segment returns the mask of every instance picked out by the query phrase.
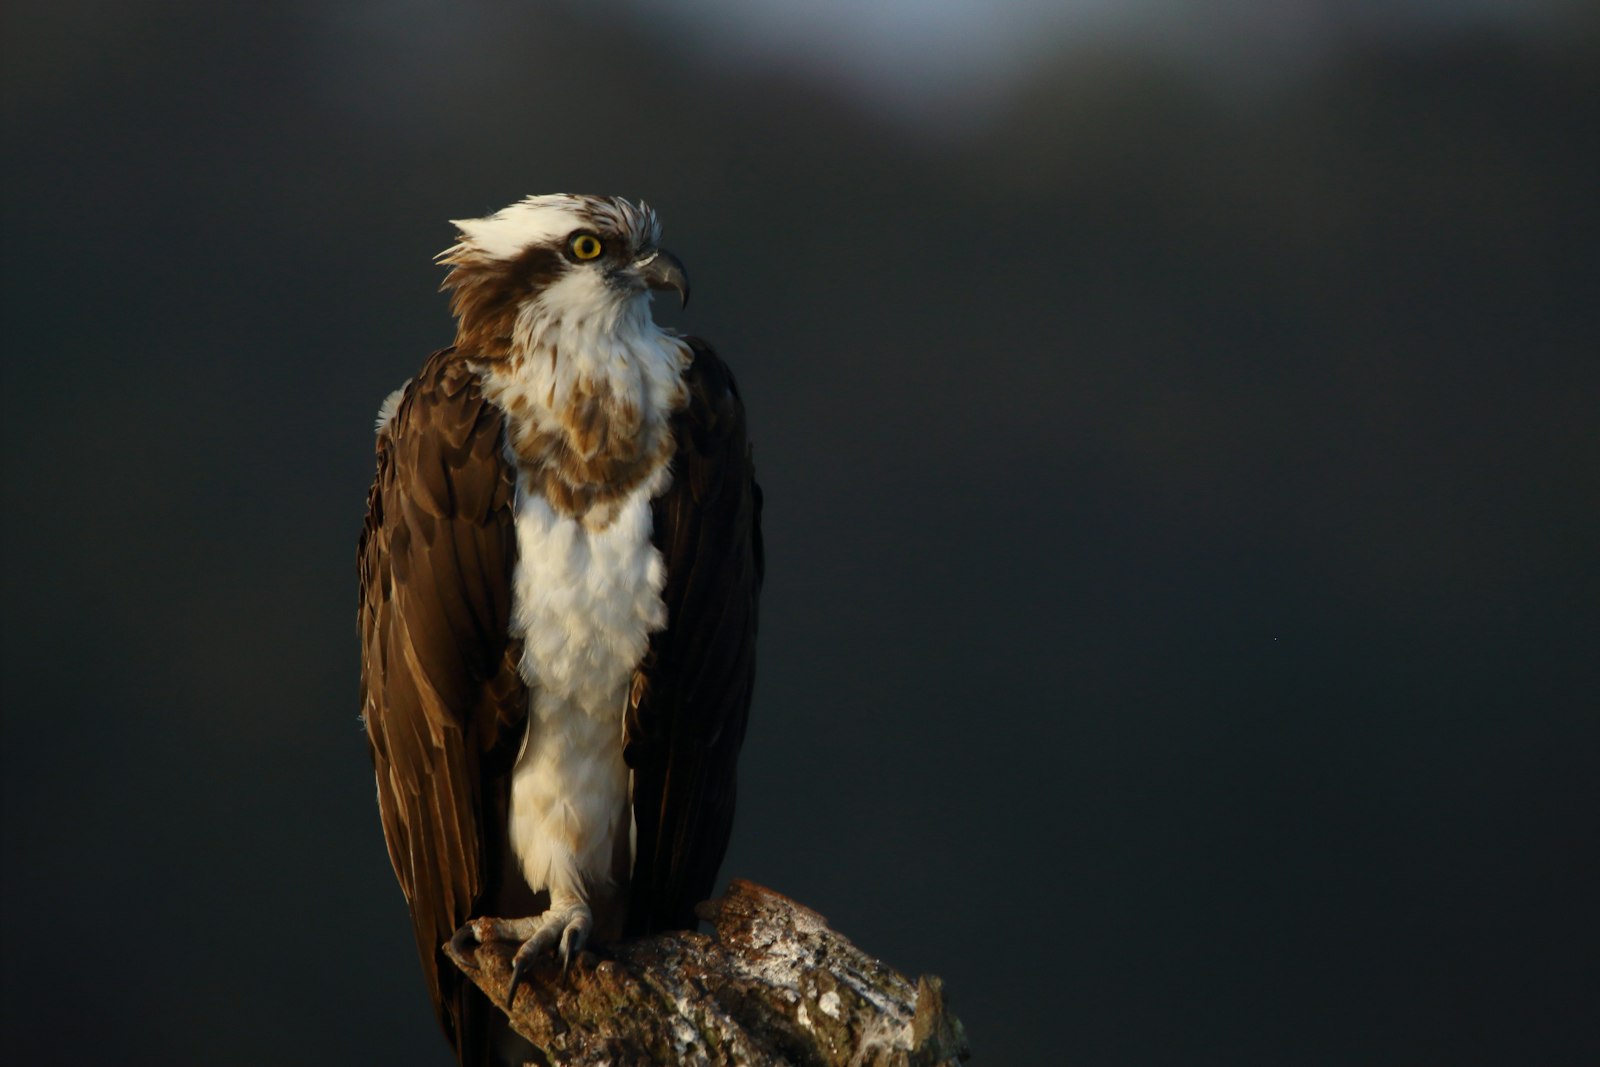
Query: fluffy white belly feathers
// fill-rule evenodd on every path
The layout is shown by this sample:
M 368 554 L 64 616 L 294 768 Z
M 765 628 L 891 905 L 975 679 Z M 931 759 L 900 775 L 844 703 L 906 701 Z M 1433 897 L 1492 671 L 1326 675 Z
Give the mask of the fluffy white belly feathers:
M 645 652 L 650 634 L 667 623 L 661 597 L 666 571 L 652 540 L 651 498 L 664 488 L 668 472 L 664 466 L 626 497 L 611 523 L 597 530 L 558 512 L 539 493 L 519 490 L 515 512 L 519 555 L 513 593 L 512 635 L 523 640 L 521 672 L 531 694 L 528 728 L 513 776 L 509 836 L 530 887 L 583 897 L 606 888 L 616 870 L 617 850 L 629 833 L 629 778 L 622 754 L 624 708 L 634 672 Z

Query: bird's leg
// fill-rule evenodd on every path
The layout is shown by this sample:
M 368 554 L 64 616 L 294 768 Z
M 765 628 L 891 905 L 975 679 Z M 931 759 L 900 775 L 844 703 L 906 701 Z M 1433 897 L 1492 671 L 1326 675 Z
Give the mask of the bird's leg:
M 460 928 L 452 938 L 451 950 L 458 958 L 471 959 L 471 945 L 497 941 L 521 942 L 513 961 L 513 972 L 506 999 L 507 1009 L 514 1003 L 516 991 L 531 971 L 535 960 L 541 953 L 554 949 L 561 959 L 564 972 L 574 958 L 583 948 L 593 927 L 594 919 L 590 906 L 575 894 L 553 893 L 550 907 L 540 915 L 516 919 L 482 918 L 471 920 Z
M 553 892 L 550 908 L 537 918 L 537 924 L 515 954 L 511 981 L 508 988 L 505 1006 L 509 1009 L 514 1002 L 517 989 L 531 970 L 535 960 L 541 953 L 555 949 L 560 957 L 564 974 L 574 957 L 583 947 L 593 926 L 593 915 L 588 905 L 575 895 Z
M 590 907 L 578 896 L 553 892 L 550 908 L 540 916 L 539 926 L 523 943 L 514 957 L 512 989 L 508 996 L 508 1004 L 514 995 L 515 987 L 540 953 L 555 949 L 561 959 L 564 972 L 578 952 L 582 950 L 593 928 L 594 920 Z

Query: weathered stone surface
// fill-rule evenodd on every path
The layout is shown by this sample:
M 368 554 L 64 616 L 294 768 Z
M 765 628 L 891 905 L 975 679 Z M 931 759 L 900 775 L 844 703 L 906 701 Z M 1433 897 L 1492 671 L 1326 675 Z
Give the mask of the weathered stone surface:
M 551 960 L 520 988 L 508 1016 L 513 1026 L 558 1067 L 629 1067 L 648 1064 L 733 1065 L 787 1064 L 805 1067 L 941 1067 L 968 1058 L 961 1022 L 946 1009 L 941 981 L 928 975 L 914 983 L 832 931 L 821 916 L 775 892 L 745 881 L 734 881 L 725 896 L 701 906 L 701 917 L 713 925 L 714 934 L 677 932 L 605 946 L 600 954 L 584 952 L 565 976 Z M 490 943 L 455 963 L 498 1004 L 504 1001 L 515 946 Z

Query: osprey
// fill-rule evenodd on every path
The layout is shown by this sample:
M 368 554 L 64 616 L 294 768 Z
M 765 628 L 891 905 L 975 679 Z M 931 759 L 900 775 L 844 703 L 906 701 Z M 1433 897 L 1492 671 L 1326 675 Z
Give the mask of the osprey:
M 752 691 L 758 594 L 763 573 L 760 509 L 741 401 L 729 370 L 704 342 L 657 326 L 649 310 L 651 290 L 674 289 L 686 303 L 689 287 L 682 263 L 659 246 L 660 224 L 649 207 L 609 196 L 533 196 L 485 218 L 455 221 L 460 240 L 440 255 L 457 324 L 455 341 L 384 402 L 377 423 L 376 470 L 359 547 L 362 704 L 389 857 L 411 910 L 416 941 L 439 1020 L 463 1064 L 491 1063 L 505 1042 L 501 1015 L 439 955 L 446 939 L 518 942 L 511 994 L 541 953 L 569 961 L 588 940 L 695 926 L 694 905 L 709 896 L 731 833 L 736 767 Z

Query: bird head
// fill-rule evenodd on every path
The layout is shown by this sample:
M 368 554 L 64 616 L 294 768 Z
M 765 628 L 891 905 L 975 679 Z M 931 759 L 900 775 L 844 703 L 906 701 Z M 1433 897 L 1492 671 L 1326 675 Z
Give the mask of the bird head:
M 660 224 L 652 208 L 612 196 L 558 194 L 529 197 L 487 217 L 452 221 L 459 231 L 459 241 L 436 258 L 451 268 L 442 288 L 452 291 L 452 309 L 457 318 L 457 347 L 483 358 L 504 358 L 513 352 L 519 332 L 525 335 L 545 325 L 576 321 L 594 323 L 603 331 L 647 316 L 650 291 L 671 288 L 686 305 L 690 289 L 683 263 L 659 246 Z

